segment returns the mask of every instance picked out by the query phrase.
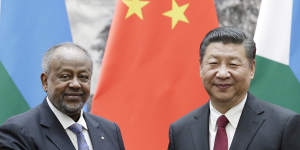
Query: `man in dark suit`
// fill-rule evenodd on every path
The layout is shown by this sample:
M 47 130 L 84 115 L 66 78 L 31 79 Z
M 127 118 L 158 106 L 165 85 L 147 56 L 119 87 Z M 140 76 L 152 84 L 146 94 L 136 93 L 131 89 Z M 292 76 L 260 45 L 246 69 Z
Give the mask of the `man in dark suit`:
M 205 37 L 200 46 L 200 74 L 204 86 L 210 97 L 210 101 L 204 105 L 178 120 L 170 126 L 169 139 L 169 150 L 260 150 L 300 150 L 300 118 L 299 114 L 272 104 L 260 100 L 248 92 L 251 80 L 254 76 L 255 70 L 255 57 L 256 49 L 254 41 L 246 36 L 242 31 L 228 27 L 220 27 L 209 32 Z
M 4 150 L 8 149 L 19 150 L 93 150 L 101 149 L 106 150 L 124 150 L 123 141 L 119 127 L 114 123 L 107 120 L 82 111 L 82 108 L 89 96 L 90 92 L 90 83 L 92 72 L 92 61 L 87 51 L 78 45 L 71 43 L 62 43 L 49 49 L 44 56 L 42 64 L 43 70 L 41 77 L 43 88 L 47 95 L 44 101 L 38 106 L 22 114 L 9 118 L 4 124 L 0 126 L 0 149 Z

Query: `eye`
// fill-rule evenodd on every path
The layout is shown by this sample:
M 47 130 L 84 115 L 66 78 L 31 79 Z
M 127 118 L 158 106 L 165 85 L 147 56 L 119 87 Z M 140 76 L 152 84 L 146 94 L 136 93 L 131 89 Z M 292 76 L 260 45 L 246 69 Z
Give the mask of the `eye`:
M 63 74 L 59 75 L 59 78 L 65 80 L 72 78 L 71 77 L 71 75 L 67 74 Z
M 84 81 L 88 81 L 90 77 L 89 76 L 84 74 L 81 74 L 77 77 L 81 80 Z
M 207 64 L 214 65 L 219 64 L 216 62 L 210 62 Z
M 230 67 L 238 67 L 240 65 L 236 63 L 230 63 L 230 65 L 229 63 Z

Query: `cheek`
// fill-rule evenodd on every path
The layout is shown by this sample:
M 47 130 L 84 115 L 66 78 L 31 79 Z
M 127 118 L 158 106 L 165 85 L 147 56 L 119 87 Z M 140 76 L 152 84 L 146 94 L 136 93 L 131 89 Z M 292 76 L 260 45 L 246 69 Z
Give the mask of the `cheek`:
M 89 94 L 90 90 L 90 83 L 84 83 L 82 84 L 82 88 L 85 92 L 89 92 L 86 94 Z
M 249 85 L 252 77 L 251 74 L 251 72 L 245 71 L 236 71 L 238 72 L 233 72 L 233 76 L 235 81 L 239 84 Z
M 56 85 L 51 85 L 50 87 L 50 84 L 48 89 L 50 93 L 51 91 L 51 94 L 57 95 L 62 94 L 67 87 L 67 84 L 54 84 Z
M 215 77 L 216 71 L 214 70 L 210 70 L 206 71 L 203 71 L 201 78 L 205 81 L 213 79 Z
M 49 95 L 53 95 L 51 94 L 55 91 L 55 87 L 50 83 L 49 85 L 48 83 L 47 90 L 47 94 Z
M 204 73 L 203 76 L 204 77 L 201 77 L 203 85 L 204 85 L 204 87 L 208 88 L 212 87 L 213 79 L 214 81 L 215 73 L 212 71 L 208 71 Z

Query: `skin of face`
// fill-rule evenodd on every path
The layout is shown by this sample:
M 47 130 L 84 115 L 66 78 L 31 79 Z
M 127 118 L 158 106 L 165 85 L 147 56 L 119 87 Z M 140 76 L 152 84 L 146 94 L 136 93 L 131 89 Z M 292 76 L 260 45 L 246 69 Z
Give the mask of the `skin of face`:
M 243 45 L 241 44 L 227 43 L 225 44 L 221 42 L 213 42 L 208 45 L 207 49 L 200 66 L 200 75 L 202 79 L 203 84 L 211 99 L 212 105 L 219 111 L 224 114 L 226 112 L 231 108 L 238 104 L 242 101 L 246 94 L 250 85 L 250 81 L 253 79 L 255 71 L 255 60 L 251 61 L 252 65 L 251 66 L 247 58 L 245 49 Z
M 81 110 L 88 98 L 90 93 L 90 83 L 92 71 L 92 63 L 88 57 L 81 51 L 76 47 L 62 47 L 58 48 L 64 50 L 56 50 L 53 55 L 49 63 L 49 70 L 46 74 L 44 71 L 41 75 L 42 85 L 43 83 L 43 88 L 46 92 L 49 99 L 56 108 L 76 121 L 78 120 L 80 116 Z

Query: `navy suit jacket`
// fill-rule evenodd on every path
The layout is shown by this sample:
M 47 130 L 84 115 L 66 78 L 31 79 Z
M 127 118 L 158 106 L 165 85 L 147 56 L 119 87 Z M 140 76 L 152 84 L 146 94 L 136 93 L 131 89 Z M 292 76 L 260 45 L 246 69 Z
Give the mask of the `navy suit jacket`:
M 300 115 L 296 113 L 272 104 L 259 100 L 249 93 L 241 116 L 231 144 L 230 150 L 300 150 Z M 169 137 L 169 150 L 209 150 L 209 103 L 206 104 L 190 113 L 178 120 L 170 126 Z
M 48 105 L 45 99 L 44 102 L 35 108 L 28 111 L 24 113 L 13 117 L 7 120 L 4 124 L 0 126 L 0 149 L 3 150 L 11 150 L 9 149 L 18 150 L 76 150 L 64 129 Z M 125 150 L 119 127 L 116 124 L 102 118 L 93 115 L 89 113 L 84 112 L 83 115 L 87 124 L 88 128 L 88 132 L 91 139 L 92 145 L 94 150 Z

